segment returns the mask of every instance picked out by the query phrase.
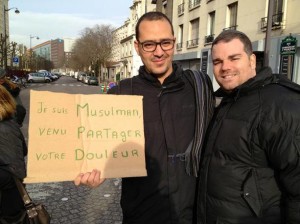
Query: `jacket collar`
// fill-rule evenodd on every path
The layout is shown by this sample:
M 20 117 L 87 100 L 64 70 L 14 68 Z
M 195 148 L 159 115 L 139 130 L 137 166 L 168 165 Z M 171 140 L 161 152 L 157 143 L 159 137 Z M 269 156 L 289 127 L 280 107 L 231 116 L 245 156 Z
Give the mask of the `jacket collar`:
M 175 63 L 172 64 L 173 68 L 173 71 L 164 81 L 162 85 L 157 78 L 152 74 L 147 72 L 145 68 L 145 66 L 141 66 L 139 70 L 139 75 L 142 79 L 146 81 L 152 85 L 156 87 L 167 89 L 172 89 L 184 86 L 184 81 L 182 80 L 183 70 Z
M 220 88 L 214 93 L 218 97 L 230 97 L 237 98 L 237 97 L 255 89 L 259 88 L 272 83 L 277 83 L 279 79 L 278 80 L 278 76 L 272 74 L 272 70 L 268 67 L 264 67 L 252 78 L 251 78 L 241 85 L 237 87 L 231 92 L 230 93 L 226 92 Z

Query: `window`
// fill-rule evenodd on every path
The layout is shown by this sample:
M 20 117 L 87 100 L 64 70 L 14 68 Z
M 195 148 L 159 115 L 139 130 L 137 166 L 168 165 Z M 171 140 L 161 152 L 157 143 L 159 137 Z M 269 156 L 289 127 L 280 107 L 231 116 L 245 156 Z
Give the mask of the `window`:
M 166 14 L 167 8 L 167 0 L 164 0 L 162 3 L 162 11 L 165 15 Z
M 198 6 L 200 6 L 201 0 L 189 0 L 189 9 L 192 9 Z
M 208 13 L 208 30 L 207 34 L 209 35 L 205 36 L 205 44 L 210 43 L 214 40 L 214 36 L 215 24 L 215 11 Z
M 183 24 L 179 25 L 178 33 L 178 37 L 177 44 L 176 46 L 177 50 L 181 50 L 183 46 Z
M 178 15 L 182 15 L 184 12 L 184 3 L 182 0 L 181 2 L 178 6 Z
M 194 47 L 198 46 L 199 36 L 199 18 L 195 19 L 190 22 L 190 39 L 187 43 L 187 47 Z
M 212 35 L 213 33 L 214 35 L 215 25 L 215 11 L 214 11 L 210 13 L 209 14 L 209 19 L 208 30 L 209 28 L 208 34 Z
M 284 12 L 283 11 L 283 0 L 275 0 L 274 3 L 273 15 L 280 13 Z
M 229 20 L 228 22 L 229 26 L 223 30 L 229 29 L 233 29 L 236 30 L 237 26 L 237 19 L 238 7 L 238 3 L 236 2 L 234 3 L 233 3 L 229 5 L 228 6 L 229 16 Z
M 275 26 L 280 26 L 282 21 L 283 13 L 283 0 L 275 0 L 274 2 L 273 15 L 272 20 L 272 24 L 273 28 Z
M 272 17 L 272 29 L 281 29 L 283 25 L 283 15 L 284 11 L 283 4 L 283 0 L 274 0 L 273 4 Z M 267 27 L 267 23 L 268 17 L 265 17 L 261 18 L 261 29 L 262 31 L 266 31 Z

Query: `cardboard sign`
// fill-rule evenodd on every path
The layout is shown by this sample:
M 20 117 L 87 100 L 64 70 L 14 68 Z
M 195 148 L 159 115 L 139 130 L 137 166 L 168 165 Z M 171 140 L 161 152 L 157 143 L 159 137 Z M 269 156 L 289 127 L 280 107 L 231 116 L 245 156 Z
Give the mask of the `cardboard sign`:
M 106 178 L 121 177 L 146 176 L 145 162 L 144 143 L 143 111 L 142 106 L 142 96 L 128 96 L 99 94 L 95 95 L 89 95 L 56 93 L 44 91 L 30 91 L 30 112 L 28 154 L 27 173 L 26 183 L 65 181 L 73 181 L 78 174 L 92 171 L 94 169 L 101 170 L 101 177 Z

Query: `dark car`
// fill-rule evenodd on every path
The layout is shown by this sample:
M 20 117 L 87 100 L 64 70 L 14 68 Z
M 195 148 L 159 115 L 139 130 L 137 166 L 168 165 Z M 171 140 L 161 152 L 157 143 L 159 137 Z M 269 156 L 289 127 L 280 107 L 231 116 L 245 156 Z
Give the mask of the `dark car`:
M 90 76 L 88 80 L 88 84 L 91 85 L 99 85 L 98 80 L 98 78 L 94 76 Z

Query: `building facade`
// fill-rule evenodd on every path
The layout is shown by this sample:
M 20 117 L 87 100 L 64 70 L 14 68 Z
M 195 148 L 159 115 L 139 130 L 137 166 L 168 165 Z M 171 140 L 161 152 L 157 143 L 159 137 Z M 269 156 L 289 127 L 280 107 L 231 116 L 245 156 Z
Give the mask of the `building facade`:
M 208 74 L 213 81 L 214 88 L 217 90 L 218 86 L 213 76 L 210 47 L 212 42 L 217 35 L 224 30 L 229 29 L 233 29 L 241 31 L 247 34 L 250 38 L 252 42 L 254 52 L 257 58 L 257 68 L 261 68 L 264 64 L 265 45 L 269 44 L 269 48 L 267 56 L 268 62 L 274 73 L 282 73 L 296 83 L 300 83 L 300 51 L 299 47 L 300 39 L 300 14 L 296 12 L 300 6 L 300 0 L 151 0 L 151 10 L 156 10 L 165 13 L 172 22 L 176 39 L 176 46 L 174 60 L 178 63 L 185 69 L 199 69 Z M 120 59 L 126 63 L 124 71 L 127 71 L 123 78 L 135 75 L 137 70 L 141 63 L 138 59 L 134 60 L 134 27 L 137 20 L 146 10 L 142 10 L 145 5 L 140 1 L 134 1 L 131 10 L 131 15 L 126 24 L 128 31 L 127 36 L 120 40 L 122 51 Z M 269 32 L 267 29 L 268 15 L 271 19 Z M 272 7 L 269 11 L 270 4 Z
M 19 14 L 19 10 L 15 7 L 9 8 L 8 1 L 9 0 L 0 0 L 0 53 L 1 61 L 0 59 L 1 67 L 2 67 L 6 69 L 7 66 L 11 66 L 12 57 L 14 57 L 15 51 L 16 43 L 10 43 L 9 32 L 9 12 L 11 11 Z
M 50 60 L 51 58 L 51 41 L 48 41 L 37 45 L 32 48 L 33 54 L 37 55 L 38 56 L 42 57 L 47 60 Z
M 272 0 L 272 7 L 269 11 L 269 0 L 173 0 L 175 1 L 164 1 L 164 7 L 168 8 L 169 2 L 171 2 L 173 9 L 172 21 L 177 42 L 174 60 L 181 64 L 182 68 L 200 69 L 204 72 L 208 73 L 213 80 L 214 88 L 217 90 L 218 86 L 213 77 L 210 47 L 212 42 L 217 35 L 224 30 L 229 29 L 233 29 L 241 31 L 247 34 L 252 41 L 254 51 L 257 57 L 257 68 L 263 67 L 267 27 L 267 19 L 269 14 L 272 15 L 271 28 L 268 40 L 270 47 L 268 59 L 269 59 L 269 65 L 272 69 L 274 73 L 284 73 L 288 77 L 295 82 L 300 83 L 300 76 L 299 72 L 300 66 L 300 52 L 299 48 L 300 34 L 300 14 L 296 11 L 300 6 L 300 1 L 292 0 Z M 282 44 L 292 38 L 292 43 L 295 50 L 288 53 L 283 51 Z
M 36 56 L 41 57 L 52 62 L 53 64 L 53 69 L 60 71 L 66 72 L 66 66 L 68 61 L 71 56 L 72 47 L 73 47 L 75 41 L 72 39 L 66 39 L 66 44 L 64 39 L 58 39 L 60 38 L 57 39 L 44 42 L 33 47 L 32 48 L 33 52 Z
M 51 59 L 50 59 L 53 63 L 54 69 L 56 69 L 64 67 L 65 61 L 64 44 L 64 40 L 62 39 L 54 39 L 56 40 L 51 40 Z
M 65 38 L 63 39 L 64 43 L 64 64 L 58 71 L 62 72 L 64 74 L 73 74 L 73 70 L 71 69 L 69 65 L 70 65 L 70 61 L 73 54 L 73 48 L 75 44 L 76 40 L 71 38 Z
M 155 6 L 154 1 L 140 0 L 133 0 L 133 4 L 130 8 L 130 13 L 129 18 L 125 21 L 123 25 L 114 31 L 114 42 L 117 44 L 114 44 L 112 61 L 114 61 L 114 66 L 112 71 L 114 74 L 110 77 L 115 77 L 113 81 L 117 81 L 121 79 L 127 78 L 138 75 L 138 70 L 142 63 L 141 59 L 137 54 L 134 48 L 135 34 L 135 27 L 138 20 L 145 12 L 151 11 L 155 10 Z

